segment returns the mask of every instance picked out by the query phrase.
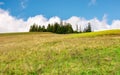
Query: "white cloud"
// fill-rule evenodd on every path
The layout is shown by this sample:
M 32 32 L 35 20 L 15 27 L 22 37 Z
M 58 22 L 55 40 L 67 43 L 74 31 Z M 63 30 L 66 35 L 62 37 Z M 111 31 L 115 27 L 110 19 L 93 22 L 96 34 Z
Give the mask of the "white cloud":
M 94 5 L 96 4 L 96 0 L 90 0 L 90 2 L 88 4 L 89 6 Z
M 109 25 L 107 24 L 106 19 L 102 18 L 104 19 L 101 21 L 96 18 L 92 19 L 90 21 L 92 28 L 92 30 L 96 31 L 105 30 L 109 29 Z
M 55 16 L 56 17 L 51 17 L 49 20 L 42 15 L 36 15 L 38 16 L 30 17 L 29 17 L 27 21 L 27 25 L 30 25 L 35 23 L 36 24 L 43 26 L 43 24 L 46 28 L 48 24 L 53 24 L 57 22 L 57 23 L 61 23 L 59 22 L 61 21 L 59 17 Z
M 120 20 L 113 20 L 112 24 L 110 28 L 111 29 L 120 29 Z
M 21 2 L 21 6 L 24 10 L 25 7 L 24 2 Z
M 66 20 L 66 22 L 72 24 L 72 26 L 74 29 L 75 30 L 77 25 L 78 25 L 78 29 L 84 30 L 83 29 L 88 25 L 89 21 L 91 24 L 92 30 L 97 31 L 109 29 L 109 24 L 108 26 L 106 16 L 107 15 L 103 16 L 103 20 L 101 21 L 100 22 L 97 18 L 89 19 L 91 20 L 86 20 L 86 19 L 75 16 L 71 17 L 70 19 Z
M 29 17 L 27 21 L 28 25 L 34 24 L 35 23 L 39 25 L 47 25 L 47 18 L 46 18 L 42 15 L 36 15 L 38 16 L 30 17 Z
M 16 32 L 27 31 L 26 26 L 26 22 L 23 21 L 23 19 L 17 19 L 9 14 L 9 12 L 4 10 L 0 9 L 0 33 L 7 32 Z
M 4 5 L 4 2 L 0 2 L 0 5 Z
M 56 17 L 51 17 L 49 20 L 42 15 L 37 15 L 33 17 L 29 17 L 27 20 L 27 21 L 22 20 L 24 19 L 18 19 L 10 15 L 9 12 L 2 9 L 0 9 L 0 33 L 11 32 L 28 32 L 30 27 L 30 25 L 34 24 L 35 23 L 39 25 L 43 25 L 47 26 L 49 23 L 52 24 L 56 22 L 60 23 L 60 21 L 61 21 L 59 17 L 55 16 Z
M 20 4 L 23 9 L 27 8 L 26 7 L 26 2 L 28 2 L 28 0 L 21 0 Z
M 72 16 L 72 17 L 65 21 L 66 22 L 72 24 L 73 29 L 76 30 L 76 26 L 78 25 L 78 29 L 82 28 L 83 31 L 83 29 L 88 23 L 88 21 L 86 19 L 75 16 Z
M 60 24 L 61 20 L 59 17 L 55 16 L 56 17 L 52 17 L 48 20 L 48 24 L 52 24 L 56 23 L 56 22 Z
M 49 23 L 52 24 L 56 22 L 60 23 L 61 21 L 61 19 L 59 17 L 55 16 L 56 17 L 52 17 L 49 19 L 46 18 L 42 15 L 37 15 L 33 17 L 29 17 L 25 22 L 23 19 L 18 19 L 10 15 L 9 12 L 2 9 L 0 9 L 0 33 L 11 32 L 28 32 L 30 27 L 30 25 L 34 24 L 35 23 L 39 25 L 43 25 L 47 26 Z M 101 21 L 96 18 L 95 18 L 88 20 L 87 19 L 75 16 L 73 16 L 70 18 L 66 20 L 64 20 L 62 21 L 68 23 L 72 24 L 72 26 L 74 30 L 76 29 L 76 25 L 78 25 L 78 29 L 80 29 L 80 27 L 83 31 L 84 27 L 85 27 L 89 24 L 87 23 L 90 22 L 92 27 L 92 30 L 97 31 L 111 29 L 120 29 L 120 20 L 113 20 L 112 24 L 110 25 L 108 25 L 107 20 L 107 15 L 104 15 L 102 20 Z

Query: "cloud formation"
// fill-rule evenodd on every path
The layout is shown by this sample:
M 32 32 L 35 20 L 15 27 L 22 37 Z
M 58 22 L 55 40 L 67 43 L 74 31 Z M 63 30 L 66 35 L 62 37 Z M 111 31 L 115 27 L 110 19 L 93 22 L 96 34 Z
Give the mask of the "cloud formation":
M 91 6 L 96 4 L 96 0 L 90 0 L 89 4 L 87 5 Z
M 111 24 L 110 29 L 120 29 L 120 20 L 113 20 L 112 25 Z
M 0 5 L 4 5 L 4 2 L 0 2 Z
M 50 22 L 50 24 L 54 24 L 56 22 L 60 23 L 61 21 L 72 24 L 72 26 L 74 30 L 76 29 L 76 25 L 78 25 L 78 29 L 79 29 L 83 30 L 88 24 L 90 21 L 92 28 L 92 30 L 97 31 L 112 29 L 120 29 L 120 20 L 113 20 L 111 25 L 110 26 L 107 22 L 107 15 L 104 15 L 102 20 L 101 21 L 96 18 L 96 17 L 92 19 L 88 20 L 84 18 L 75 16 L 73 16 L 66 20 L 61 20 L 59 17 L 55 16 L 48 19 L 42 15 L 37 15 L 33 17 L 29 17 L 25 22 L 21 17 L 21 19 L 17 19 L 16 17 L 10 15 L 9 12 L 2 9 L 0 9 L 0 33 L 13 32 L 28 32 L 31 25 L 35 23 L 39 25 L 43 25 L 47 26 Z
M 28 0 L 21 0 L 20 4 L 23 10 L 24 9 L 26 8 L 26 2 L 28 2 Z
M 16 32 L 27 31 L 26 27 L 26 23 L 27 22 L 23 21 L 23 19 L 18 19 L 10 15 L 9 12 L 4 10 L 0 9 L 0 33 L 7 32 Z

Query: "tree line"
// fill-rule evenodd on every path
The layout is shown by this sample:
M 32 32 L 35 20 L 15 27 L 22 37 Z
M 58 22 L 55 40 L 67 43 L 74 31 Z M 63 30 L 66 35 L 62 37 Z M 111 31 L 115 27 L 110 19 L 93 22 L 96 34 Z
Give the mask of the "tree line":
M 71 24 L 67 23 L 66 22 L 63 26 L 62 22 L 61 24 L 56 23 L 54 24 L 48 24 L 47 28 L 45 28 L 44 24 L 43 26 L 39 25 L 38 25 L 34 23 L 34 24 L 30 26 L 30 28 L 29 32 L 51 32 L 60 34 L 64 34 L 75 33 L 90 32 L 92 31 L 91 28 L 90 22 L 89 24 L 88 22 L 88 26 L 83 29 L 85 30 L 81 31 L 82 30 L 78 31 L 77 29 L 74 31 Z

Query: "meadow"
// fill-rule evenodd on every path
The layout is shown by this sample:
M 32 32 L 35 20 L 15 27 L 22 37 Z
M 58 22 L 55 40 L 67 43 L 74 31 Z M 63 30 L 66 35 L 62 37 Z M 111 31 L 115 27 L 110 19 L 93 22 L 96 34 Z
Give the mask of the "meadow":
M 110 30 L 108 31 L 104 31 L 87 33 L 69 34 L 56 34 L 45 32 L 37 32 L 19 33 L 14 33 L 0 34 L 0 75 L 120 75 L 120 30 Z

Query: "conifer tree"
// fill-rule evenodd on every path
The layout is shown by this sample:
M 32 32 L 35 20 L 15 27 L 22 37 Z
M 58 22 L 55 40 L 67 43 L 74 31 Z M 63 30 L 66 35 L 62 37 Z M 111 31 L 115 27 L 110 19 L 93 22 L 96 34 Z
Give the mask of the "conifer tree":
M 41 26 L 39 24 L 38 31 L 39 32 L 43 31 L 41 30 Z

